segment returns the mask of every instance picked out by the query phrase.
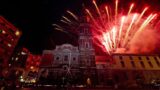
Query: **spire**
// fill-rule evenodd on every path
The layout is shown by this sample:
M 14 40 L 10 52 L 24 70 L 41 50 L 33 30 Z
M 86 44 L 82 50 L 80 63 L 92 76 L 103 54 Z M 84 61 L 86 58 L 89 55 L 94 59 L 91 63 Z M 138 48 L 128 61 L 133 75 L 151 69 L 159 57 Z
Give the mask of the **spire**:
M 82 16 L 80 18 L 80 22 L 83 23 L 88 23 L 90 21 L 88 16 L 86 12 L 86 8 L 83 2 L 82 7 L 82 12 L 80 16 Z

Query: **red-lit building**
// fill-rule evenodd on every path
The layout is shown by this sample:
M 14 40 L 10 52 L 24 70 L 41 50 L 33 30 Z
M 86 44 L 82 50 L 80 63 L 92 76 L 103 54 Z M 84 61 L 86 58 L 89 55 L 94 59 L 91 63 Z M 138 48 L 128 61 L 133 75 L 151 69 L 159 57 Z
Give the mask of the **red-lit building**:
M 9 63 L 9 67 L 24 68 L 25 70 L 26 66 L 25 68 L 26 64 L 26 61 L 30 52 L 29 51 L 28 49 L 24 48 L 16 48 L 18 49 L 14 50 L 14 52 L 11 58 L 10 59 Z
M 19 39 L 22 33 L 17 29 L 19 28 L 17 28 L 12 24 L 5 19 L 4 17 L 0 16 L 0 61 L 1 67 L 7 67 L 8 65 L 8 61 L 10 58 L 16 45 L 17 45 Z
M 25 79 L 25 82 L 32 82 L 32 79 L 34 83 L 34 79 L 36 76 L 38 68 L 39 70 L 40 59 L 41 61 L 41 56 L 39 55 L 35 55 L 31 53 L 28 49 L 23 47 L 20 47 L 15 49 L 13 54 L 9 62 L 9 66 L 11 70 L 13 70 L 17 72 L 20 72 L 20 77 L 21 75 L 20 79 L 21 77 L 20 81 L 24 81 Z
M 21 68 L 25 70 L 29 71 L 34 68 L 35 69 L 37 70 L 39 66 L 41 58 L 41 56 L 39 55 L 35 55 L 31 53 L 28 49 L 23 47 L 24 48 L 17 48 L 14 52 L 9 62 L 9 67 L 20 68 Z
M 34 55 L 30 53 L 29 52 L 26 62 L 26 63 L 25 67 L 26 65 L 25 72 L 23 75 L 24 79 L 25 77 L 25 82 L 28 83 L 35 83 L 35 81 L 38 75 L 39 65 L 40 65 L 41 57 L 40 55 Z
M 30 53 L 30 55 L 29 53 L 26 61 L 26 69 L 30 71 L 38 71 L 41 59 L 41 56 L 39 55 L 34 55 Z
M 41 62 L 40 66 L 49 67 L 47 66 L 52 66 L 52 65 L 54 58 L 53 51 L 51 50 L 44 50 L 42 55 L 42 59 L 43 59 Z

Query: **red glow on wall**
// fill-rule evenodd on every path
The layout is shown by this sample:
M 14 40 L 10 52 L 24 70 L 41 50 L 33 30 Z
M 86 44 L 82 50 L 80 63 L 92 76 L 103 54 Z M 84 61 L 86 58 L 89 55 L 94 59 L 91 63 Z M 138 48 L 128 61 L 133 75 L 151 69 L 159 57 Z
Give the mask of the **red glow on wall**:
M 42 57 L 41 67 L 42 66 L 46 66 L 51 65 L 53 60 L 54 60 L 54 56 L 51 54 L 44 54 Z

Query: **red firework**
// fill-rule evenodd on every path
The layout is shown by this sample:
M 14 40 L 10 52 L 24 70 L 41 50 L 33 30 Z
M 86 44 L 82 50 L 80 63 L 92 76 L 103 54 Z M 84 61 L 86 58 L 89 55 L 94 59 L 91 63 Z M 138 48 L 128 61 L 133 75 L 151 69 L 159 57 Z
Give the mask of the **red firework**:
M 112 11 L 111 6 L 106 6 L 102 9 L 99 9 L 98 5 L 97 5 L 95 0 L 93 0 L 93 3 L 95 7 L 96 11 L 93 15 L 89 9 L 85 9 L 91 20 L 92 30 L 92 31 L 94 38 L 95 43 L 100 47 L 106 52 L 109 54 L 113 53 L 114 52 L 118 52 L 119 54 L 119 49 L 122 52 L 132 51 L 128 53 L 139 52 L 136 50 L 143 49 L 144 53 L 148 49 L 150 48 L 150 50 L 153 49 L 148 46 L 144 47 L 143 48 L 143 44 L 141 45 L 139 45 L 139 43 L 143 43 L 145 41 L 140 41 L 137 39 L 141 39 L 141 36 L 146 36 L 144 33 L 147 33 L 147 36 L 149 39 L 151 40 L 144 44 L 149 44 L 150 42 L 155 44 L 152 39 L 153 36 L 154 38 L 152 31 L 155 31 L 155 24 L 152 23 L 156 18 L 158 15 L 155 13 L 151 13 L 147 15 L 146 13 L 149 8 L 147 7 L 144 8 L 140 13 L 138 12 L 133 12 L 133 9 L 135 9 L 135 4 L 132 3 L 129 8 L 125 13 L 121 11 L 119 11 L 119 1 L 117 0 L 115 0 L 115 6 Z M 134 46 L 134 50 L 132 50 L 133 44 Z M 95 16 L 95 14 L 98 14 L 98 16 Z M 137 48 L 139 49 L 135 49 L 135 47 Z M 142 37 L 145 38 L 146 38 L 146 37 Z

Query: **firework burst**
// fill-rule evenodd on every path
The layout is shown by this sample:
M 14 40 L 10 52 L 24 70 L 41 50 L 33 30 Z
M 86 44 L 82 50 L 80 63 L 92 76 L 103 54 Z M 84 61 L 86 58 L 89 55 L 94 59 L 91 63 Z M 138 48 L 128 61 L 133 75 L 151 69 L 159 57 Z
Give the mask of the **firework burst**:
M 119 1 L 117 0 L 115 0 L 115 8 L 114 6 L 112 11 L 112 8 L 110 6 L 106 6 L 102 9 L 99 9 L 98 5 L 97 5 L 95 0 L 93 0 L 93 4 L 95 8 L 96 12 L 94 12 L 94 15 L 89 9 L 85 9 L 87 13 L 87 14 L 90 18 L 91 19 L 90 22 L 92 26 L 92 33 L 94 37 L 95 44 L 102 48 L 103 50 L 109 54 L 113 53 L 114 52 L 119 52 L 119 49 L 127 50 L 131 49 L 129 50 L 133 49 L 131 48 L 134 42 L 135 47 L 135 41 L 139 41 L 137 40 L 141 38 L 141 36 L 147 36 L 143 34 L 145 33 L 143 32 L 147 32 L 147 35 L 151 35 L 146 37 L 145 38 L 149 37 L 153 35 L 150 31 L 154 31 L 154 27 L 156 27 L 150 22 L 154 22 L 158 15 L 155 13 L 146 14 L 146 13 L 149 8 L 147 7 L 146 7 L 140 12 L 133 12 L 134 8 L 135 10 L 135 5 L 133 2 L 130 6 L 127 11 L 124 12 L 120 11 L 119 6 Z M 146 41 L 141 41 L 141 43 L 145 42 Z M 148 44 L 150 43 L 149 41 Z M 153 43 L 152 41 L 151 43 Z M 113 11 L 115 12 L 112 12 Z M 95 15 L 96 14 L 98 15 Z M 145 48 L 146 50 L 146 47 Z

